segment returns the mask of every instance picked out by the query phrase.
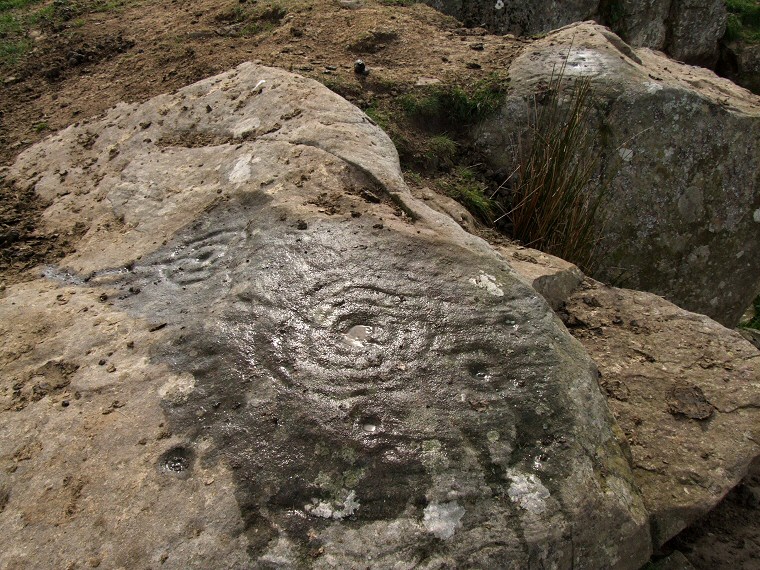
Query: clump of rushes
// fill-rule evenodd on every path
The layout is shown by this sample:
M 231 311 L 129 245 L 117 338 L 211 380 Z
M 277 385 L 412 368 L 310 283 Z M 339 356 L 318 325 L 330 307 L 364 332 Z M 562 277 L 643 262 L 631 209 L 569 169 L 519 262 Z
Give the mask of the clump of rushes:
M 605 188 L 596 177 L 599 170 L 600 155 L 595 148 L 595 131 L 590 128 L 592 92 L 590 81 L 584 78 L 574 79 L 571 89 L 562 91 L 564 66 L 558 73 L 552 75 L 547 88 L 533 97 L 529 114 L 528 127 L 518 146 L 518 164 L 512 175 L 494 195 L 505 213 L 497 220 L 507 232 L 527 246 L 542 250 L 577 264 L 586 271 L 590 271 L 598 239 L 600 222 L 598 214 Z

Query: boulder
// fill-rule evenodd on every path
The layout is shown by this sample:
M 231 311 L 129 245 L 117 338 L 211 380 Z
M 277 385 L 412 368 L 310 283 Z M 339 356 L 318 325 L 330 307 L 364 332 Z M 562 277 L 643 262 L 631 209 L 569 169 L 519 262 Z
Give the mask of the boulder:
M 465 0 L 424 0 L 425 3 L 438 10 L 462 21 L 465 25 L 485 27 L 493 32 L 503 34 L 526 35 L 541 34 L 575 22 L 591 19 L 597 14 L 600 0 L 572 0 L 563 2 L 560 10 L 555 0 L 542 0 L 536 1 L 514 0 L 471 1 Z
M 648 519 L 588 356 L 547 306 L 486 243 L 412 197 L 403 181 L 393 143 L 357 109 L 316 82 L 281 71 L 245 63 L 231 71 L 139 105 L 122 104 L 95 120 L 72 126 L 24 152 L 11 169 L 11 179 L 50 201 L 41 226 L 64 231 L 79 220 L 89 227 L 74 251 L 33 281 L 7 287 L 0 302 L 3 438 L 0 444 L 0 519 L 6 568 L 116 567 L 209 568 L 346 568 L 477 567 L 638 568 L 651 553 Z
M 548 302 L 553 309 L 558 310 L 563 306 L 568 298 L 578 287 L 585 277 L 577 266 L 561 259 L 536 250 L 515 245 L 499 245 L 494 248 L 505 256 L 509 263 L 522 278 Z
M 760 44 L 754 44 L 741 41 L 735 41 L 722 45 L 721 58 L 718 69 L 719 73 L 756 94 L 760 94 Z
M 634 467 L 634 476 L 651 516 L 654 546 L 659 547 L 713 510 L 733 488 L 751 508 L 758 506 L 760 492 L 760 352 L 736 333 L 701 315 L 690 313 L 653 294 L 609 287 L 585 277 L 575 266 L 546 253 L 513 245 L 495 245 L 495 249 L 505 256 L 520 276 L 551 303 L 575 337 L 580 340 L 598 367 L 600 382 L 619 427 L 616 432 Z M 654 564 L 652 568 L 690 568 L 687 560 L 676 552 Z M 710 552 L 714 537 L 699 542 L 697 549 Z
M 724 36 L 728 17 L 727 11 L 723 0 L 672 0 L 669 17 L 664 20 L 668 26 L 668 37 L 663 49 L 674 59 L 697 65 L 701 65 L 713 68 L 718 59 L 720 39 Z M 657 46 L 633 41 L 634 45 L 658 49 Z M 623 34 L 624 40 L 629 38 Z
M 564 304 L 570 295 L 581 283 L 585 276 L 574 264 L 543 252 L 511 243 L 500 243 L 508 241 L 501 234 L 490 232 L 481 227 L 465 207 L 455 200 L 426 187 L 418 188 L 412 187 L 411 191 L 414 197 L 424 201 L 426 205 L 436 211 L 448 216 L 470 233 L 485 232 L 494 250 L 503 256 L 521 279 L 529 285 L 547 301 L 553 309 L 557 310 Z
M 651 0 L 647 2 L 636 0 L 575 0 L 559 4 L 554 0 L 540 0 L 536 1 L 516 0 L 475 1 L 465 0 L 424 0 L 430 6 L 459 19 L 469 26 L 483 26 L 496 33 L 522 35 L 543 34 L 570 24 L 592 19 L 609 26 L 631 45 L 665 51 L 673 58 L 690 63 L 712 67 L 717 63 L 719 52 L 719 42 L 725 32 L 727 21 L 727 11 L 723 0 Z
M 600 223 L 602 239 L 596 277 L 656 293 L 691 311 L 706 314 L 728 326 L 734 327 L 760 287 L 760 173 L 755 165 L 760 152 L 760 98 L 704 69 L 681 65 L 647 49 L 634 50 L 600 25 L 585 23 L 570 26 L 536 41 L 515 59 L 509 70 L 512 89 L 499 113 L 485 120 L 473 133 L 477 145 L 493 168 L 507 176 L 514 168 L 514 147 L 530 113 L 535 93 L 544 88 L 554 72 L 564 66 L 564 80 L 570 85 L 575 78 L 590 78 L 596 101 L 596 127 L 599 131 L 598 152 L 603 156 L 601 177 L 611 180 Z
M 749 467 L 760 455 L 760 352 L 736 332 L 725 328 L 707 317 L 682 310 L 656 295 L 605 286 L 592 280 L 588 280 L 568 298 L 563 319 L 576 338 L 580 340 L 599 368 L 600 382 L 630 451 L 635 479 L 651 517 L 654 547 L 660 546 L 713 509 L 729 491 L 747 475 Z
M 601 22 L 608 25 L 628 43 L 637 47 L 646 47 L 667 52 L 674 59 L 713 68 L 717 62 L 719 53 L 719 42 L 725 32 L 727 21 L 727 11 L 723 0 L 662 0 L 651 2 L 642 2 L 634 0 L 620 0 L 603 3 Z

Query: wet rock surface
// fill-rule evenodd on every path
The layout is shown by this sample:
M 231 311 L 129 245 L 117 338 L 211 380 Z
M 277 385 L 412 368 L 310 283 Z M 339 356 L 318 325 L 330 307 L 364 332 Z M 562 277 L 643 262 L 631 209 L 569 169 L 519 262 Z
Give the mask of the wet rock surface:
M 96 121 L 73 126 L 25 152 L 11 170 L 12 179 L 53 202 L 41 216 L 47 229 L 64 230 L 83 220 L 88 228 L 73 252 L 35 281 L 10 287 L 0 303 L 8 343 L 3 346 L 5 438 L 0 458 L 6 468 L 0 486 L 7 495 L 0 517 L 12 567 L 59 567 L 68 565 L 195 567 L 443 567 L 451 564 L 636 568 L 649 557 L 648 521 L 587 356 L 540 298 L 485 243 L 411 197 L 402 181 L 393 144 L 356 109 L 320 85 L 278 70 L 245 64 L 232 71 L 140 105 L 121 105 Z M 34 504 L 61 501 L 60 517 L 36 516 Z M 38 399 L 27 397 L 48 375 L 46 392 Z
M 513 172 L 513 145 L 528 115 L 532 95 L 545 87 L 554 71 L 565 65 L 565 79 L 590 78 L 597 100 L 599 151 L 605 157 L 603 174 L 613 177 L 603 209 L 605 217 L 597 277 L 632 288 L 657 292 L 685 309 L 705 314 L 729 326 L 735 326 L 760 286 L 760 243 L 757 238 L 760 216 L 760 180 L 755 164 L 760 151 L 760 98 L 706 70 L 681 65 L 647 49 L 634 50 L 601 26 L 586 23 L 567 27 L 535 43 L 514 61 L 509 70 L 514 90 L 498 115 L 485 121 L 476 134 L 479 146 L 493 165 L 506 173 Z

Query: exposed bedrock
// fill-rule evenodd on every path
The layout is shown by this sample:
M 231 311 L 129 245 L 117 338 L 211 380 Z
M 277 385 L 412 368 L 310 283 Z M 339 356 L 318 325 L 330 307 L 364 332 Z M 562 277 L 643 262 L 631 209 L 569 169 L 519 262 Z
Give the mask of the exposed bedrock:
M 494 32 L 521 35 L 543 34 L 570 24 L 593 19 L 608 26 L 632 45 L 667 52 L 673 59 L 712 68 L 717 62 L 719 54 L 719 40 L 724 36 L 727 20 L 727 12 L 723 0 L 574 0 L 567 2 L 552 0 L 424 0 L 426 4 L 461 20 L 468 26 L 483 26 Z

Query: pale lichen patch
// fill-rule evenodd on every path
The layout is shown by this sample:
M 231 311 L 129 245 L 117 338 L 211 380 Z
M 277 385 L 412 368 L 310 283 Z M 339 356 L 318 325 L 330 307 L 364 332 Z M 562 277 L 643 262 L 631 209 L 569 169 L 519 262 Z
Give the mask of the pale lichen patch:
M 495 277 L 488 274 L 482 273 L 477 277 L 469 278 L 469 282 L 477 287 L 485 290 L 491 295 L 500 297 L 504 296 L 504 291 L 498 284 Z
M 451 538 L 455 533 L 457 528 L 461 527 L 461 520 L 464 515 L 466 510 L 455 501 L 443 503 L 430 503 L 424 510 L 424 514 L 423 523 L 427 531 L 433 534 L 438 538 L 443 540 Z
M 512 482 L 508 490 L 508 494 L 511 499 L 522 508 L 531 513 L 536 514 L 542 514 L 546 509 L 546 501 L 549 497 L 550 493 L 537 476 L 533 474 L 526 474 L 514 471 L 510 471 L 509 476 Z

